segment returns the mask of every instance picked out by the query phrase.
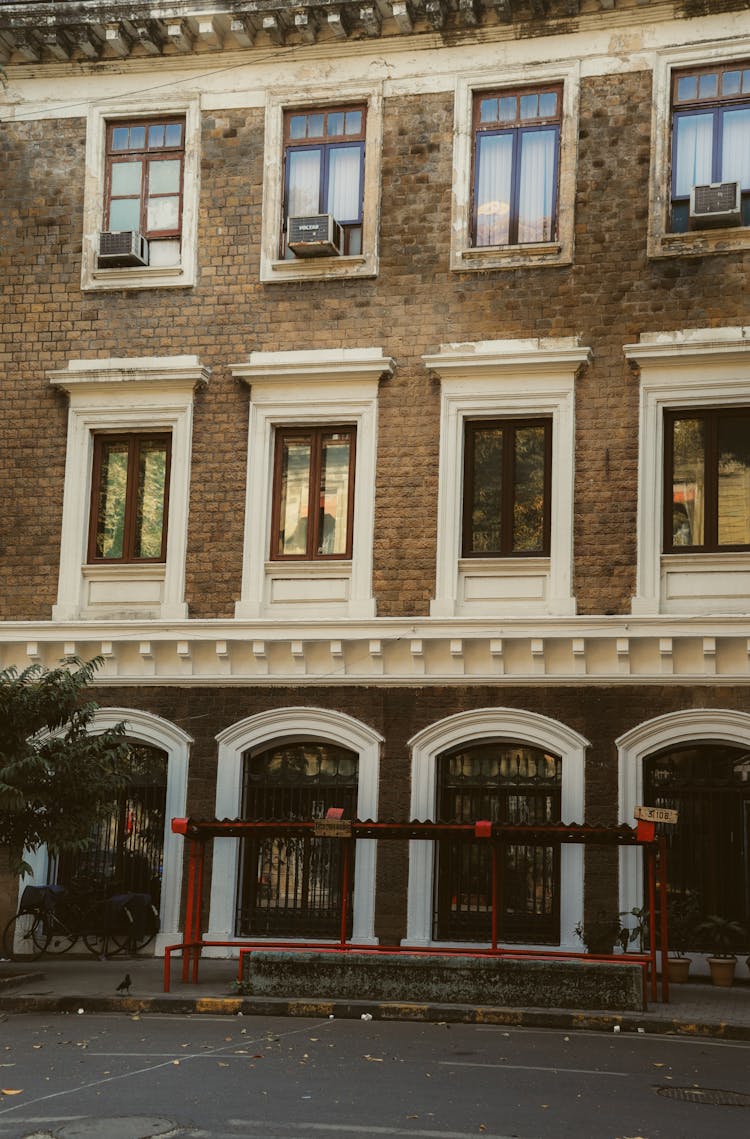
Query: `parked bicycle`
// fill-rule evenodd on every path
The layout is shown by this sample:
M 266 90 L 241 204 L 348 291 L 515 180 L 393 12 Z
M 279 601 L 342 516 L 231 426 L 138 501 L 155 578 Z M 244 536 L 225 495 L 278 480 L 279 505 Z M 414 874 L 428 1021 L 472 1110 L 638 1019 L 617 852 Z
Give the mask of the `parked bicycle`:
M 18 911 L 6 925 L 3 935 L 3 948 L 5 956 L 13 960 L 36 960 L 45 953 L 60 954 L 67 952 L 80 940 L 95 957 L 107 957 L 126 952 L 137 953 L 150 943 L 158 930 L 158 914 L 148 895 L 130 893 L 92 900 L 89 890 L 71 890 L 58 885 L 26 886 L 23 892 Z

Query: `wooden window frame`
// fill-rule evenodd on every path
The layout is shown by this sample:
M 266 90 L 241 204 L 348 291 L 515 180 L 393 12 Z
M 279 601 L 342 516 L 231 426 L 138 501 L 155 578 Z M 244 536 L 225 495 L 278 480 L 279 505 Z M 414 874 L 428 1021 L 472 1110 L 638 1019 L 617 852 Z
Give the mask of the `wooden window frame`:
M 750 551 L 750 544 L 719 544 L 718 539 L 719 516 L 718 511 L 718 428 L 721 420 L 739 413 L 750 417 L 750 407 L 688 408 L 670 408 L 664 410 L 664 432 L 663 551 L 667 554 L 734 552 Z M 674 438 L 673 425 L 676 419 L 702 419 L 704 424 L 704 542 L 699 545 L 675 545 L 673 528 Z
M 166 561 L 172 446 L 172 432 L 120 432 L 116 433 L 98 432 L 94 436 L 87 564 L 107 565 L 122 564 L 160 564 Z M 135 540 L 135 523 L 137 507 L 138 481 L 133 475 L 137 468 L 141 442 L 145 441 L 166 443 L 166 465 L 164 491 L 162 535 L 160 556 L 151 558 L 137 557 L 133 554 Z M 106 444 L 124 442 L 128 443 L 127 476 L 123 533 L 123 556 L 119 558 L 106 558 L 97 554 L 98 517 L 98 501 L 102 471 L 103 449 Z
M 509 239 L 501 248 L 538 244 L 534 242 L 518 242 L 520 159 L 520 140 L 524 134 L 554 127 L 556 132 L 555 159 L 552 202 L 551 233 L 545 241 L 558 241 L 559 224 L 560 158 L 563 116 L 563 82 L 546 85 L 537 84 L 519 87 L 474 90 L 472 102 L 471 204 L 471 223 L 470 240 L 472 249 L 493 248 L 477 244 L 477 184 L 479 145 L 479 137 L 484 134 L 498 135 L 502 134 L 513 135 L 513 150 L 511 174 L 511 208 L 509 226 Z M 519 114 L 514 122 L 507 125 L 480 123 L 480 107 L 483 99 L 516 97 L 520 109 L 520 100 L 522 96 L 554 93 L 557 98 L 557 111 L 555 116 L 538 116 L 532 119 L 521 119 Z
M 352 560 L 353 536 L 354 488 L 356 464 L 356 427 L 352 425 L 322 425 L 318 426 L 301 424 L 297 426 L 280 426 L 276 428 L 274 440 L 274 466 L 272 496 L 270 560 L 288 562 Z M 317 508 L 321 487 L 322 461 L 322 445 L 324 438 L 338 432 L 345 432 L 350 438 L 347 514 L 347 529 L 345 553 L 321 554 L 318 549 L 319 512 Z M 295 438 L 309 441 L 311 454 L 309 479 L 307 545 L 305 554 L 284 554 L 279 552 L 281 532 L 281 499 L 283 442 Z
M 670 151 L 669 194 L 669 232 L 685 232 L 681 229 L 675 229 L 674 217 L 675 207 L 684 209 L 689 202 L 689 195 L 676 195 L 677 166 L 676 161 L 677 123 L 679 119 L 700 112 L 711 113 L 713 119 L 712 130 L 712 162 L 711 183 L 724 181 L 721 169 L 721 142 L 723 131 L 723 116 L 728 111 L 750 107 L 750 92 L 728 95 L 718 93 L 713 97 L 679 100 L 678 89 L 680 81 L 690 76 L 700 77 L 709 74 L 718 74 L 720 83 L 725 72 L 750 70 L 750 60 L 734 60 L 717 64 L 674 70 L 671 76 Z M 750 224 L 750 188 L 741 190 L 742 214 L 740 226 L 747 228 Z
M 341 224 L 344 235 L 344 246 L 342 253 L 348 256 L 352 230 L 359 228 L 362 232 L 362 244 L 364 245 L 364 193 L 367 108 L 366 101 L 326 106 L 307 106 L 285 108 L 283 114 L 283 153 L 280 257 L 285 258 L 287 253 L 286 234 L 288 216 L 289 184 L 289 173 L 287 157 L 290 152 L 318 149 L 322 151 L 322 173 L 319 186 L 318 212 L 323 214 L 329 180 L 329 168 L 328 157 L 332 151 L 346 145 L 357 144 L 360 148 L 360 196 L 358 219 Z M 326 116 L 326 129 L 320 138 L 300 140 L 290 139 L 290 124 L 293 117 L 320 115 Z M 347 135 L 327 135 L 327 115 L 345 113 L 357 110 L 362 115 L 361 128 L 357 134 Z
M 107 231 L 112 197 L 112 169 L 114 165 L 137 157 L 143 162 L 144 167 L 140 198 L 140 209 L 139 232 L 149 240 L 181 238 L 183 219 L 185 158 L 187 123 L 184 115 L 172 115 L 153 118 L 135 118 L 131 120 L 110 120 L 106 124 L 105 161 L 105 178 L 103 200 L 102 229 Z M 167 230 L 148 230 L 147 225 L 149 162 L 154 155 L 167 155 L 171 161 L 179 156 L 180 166 L 179 190 L 177 195 L 165 195 L 178 197 L 178 216 L 176 226 Z M 148 130 L 154 126 L 178 123 L 182 126 L 182 140 L 179 147 L 148 147 Z M 124 151 L 115 151 L 112 145 L 113 131 L 124 128 L 129 129 L 136 126 L 145 128 L 146 140 L 144 148 Z
M 553 422 L 551 417 L 535 416 L 530 418 L 476 419 L 466 420 L 464 427 L 464 461 L 462 517 L 462 557 L 476 559 L 506 557 L 518 558 L 545 557 L 550 556 L 551 524 L 552 452 L 552 436 Z M 515 455 L 514 441 L 517 428 L 544 427 L 544 491 L 542 545 L 539 549 L 517 551 L 513 549 L 513 521 L 516 486 L 514 465 Z M 476 431 L 497 428 L 503 432 L 503 457 L 501 515 L 501 548 L 497 551 L 476 551 L 472 549 L 471 503 L 473 499 L 474 483 L 473 471 L 474 439 Z M 506 519 L 510 519 L 510 525 L 502 525 Z

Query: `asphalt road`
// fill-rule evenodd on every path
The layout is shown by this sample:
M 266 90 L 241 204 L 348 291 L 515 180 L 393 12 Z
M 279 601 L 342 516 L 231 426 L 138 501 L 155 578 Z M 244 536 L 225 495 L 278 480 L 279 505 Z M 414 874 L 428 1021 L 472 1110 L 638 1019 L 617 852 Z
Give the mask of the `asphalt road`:
M 504 1029 L 492 1026 L 369 1021 L 262 1018 L 10 1014 L 0 1020 L 0 1139 L 142 1139 L 153 1135 L 216 1139 L 463 1139 L 480 1135 L 487 1139 L 698 1139 L 745 1139 L 750 1132 L 750 1045 L 641 1035 Z

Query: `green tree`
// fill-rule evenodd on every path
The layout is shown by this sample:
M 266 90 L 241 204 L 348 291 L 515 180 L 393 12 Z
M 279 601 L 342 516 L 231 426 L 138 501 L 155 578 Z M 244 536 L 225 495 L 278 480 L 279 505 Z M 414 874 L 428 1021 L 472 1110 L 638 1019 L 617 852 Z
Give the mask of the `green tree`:
M 83 698 L 102 659 L 85 662 L 71 657 L 50 671 L 35 663 L 20 673 L 12 667 L 0 672 L 0 845 L 7 848 L 14 873 L 29 869 L 23 860 L 23 852 L 46 844 L 52 853 L 85 848 L 96 820 L 111 809 L 111 803 L 128 778 L 128 750 L 123 723 L 98 734 L 88 730 L 98 705 Z

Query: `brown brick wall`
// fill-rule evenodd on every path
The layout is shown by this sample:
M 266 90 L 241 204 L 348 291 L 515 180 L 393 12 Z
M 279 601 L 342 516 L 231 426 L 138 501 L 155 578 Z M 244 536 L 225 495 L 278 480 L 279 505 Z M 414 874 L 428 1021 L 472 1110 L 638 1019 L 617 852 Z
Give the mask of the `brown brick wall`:
M 239 110 L 205 117 L 203 128 L 198 283 L 194 289 L 82 294 L 79 287 L 84 120 L 5 124 L 0 142 L 4 193 L 0 261 L 5 284 L 0 299 L 0 350 L 5 396 L 0 433 L 0 619 L 47 619 L 56 594 L 65 444 L 65 398 L 49 389 L 44 373 L 76 356 L 196 354 L 214 370 L 209 386 L 196 400 L 187 578 L 189 609 L 194 617 L 231 617 L 240 590 L 248 394 L 226 369 L 253 349 L 379 345 L 397 361 L 395 375 L 381 386 L 374 564 L 375 591 L 380 615 L 426 614 L 434 591 L 439 390 L 420 360 L 444 341 L 576 335 L 594 350 L 594 363 L 578 380 L 575 527 L 576 590 L 579 613 L 627 612 L 634 589 L 638 384 L 623 358 L 622 346 L 649 330 L 743 323 L 747 255 L 646 260 L 651 76 L 645 72 L 589 79 L 582 84 L 574 265 L 567 267 L 455 274 L 448 272 L 453 108 L 450 93 L 391 98 L 385 104 L 382 185 L 381 270 L 377 280 L 265 285 L 258 284 L 263 146 L 263 111 Z

